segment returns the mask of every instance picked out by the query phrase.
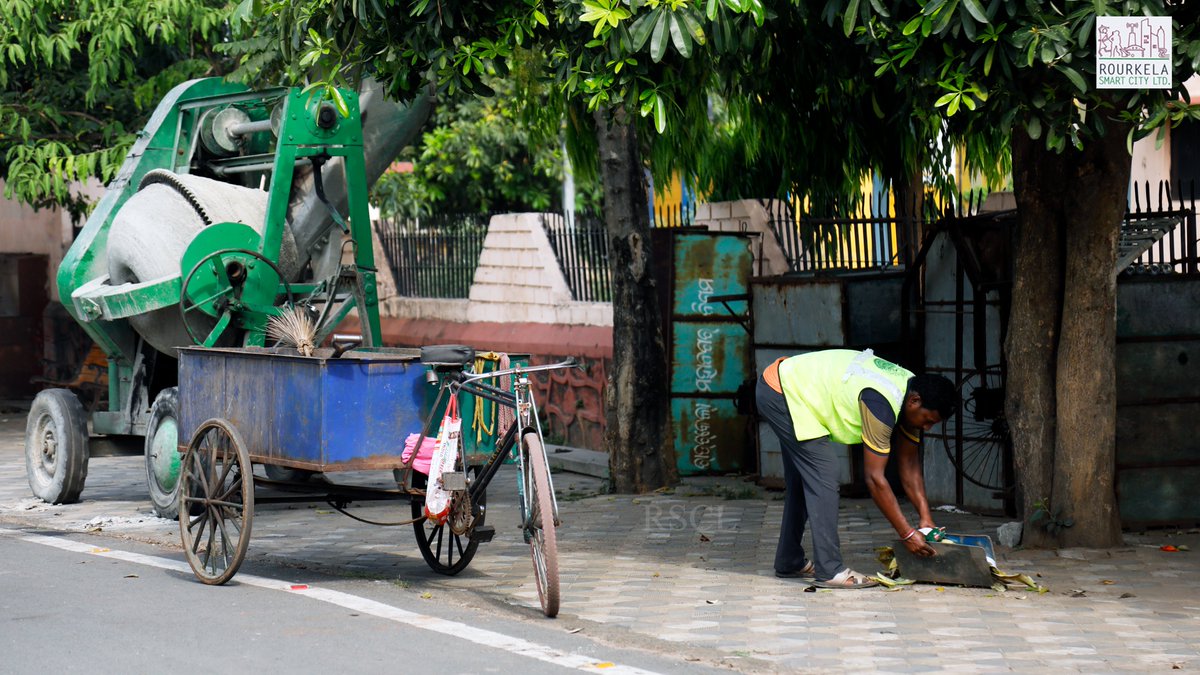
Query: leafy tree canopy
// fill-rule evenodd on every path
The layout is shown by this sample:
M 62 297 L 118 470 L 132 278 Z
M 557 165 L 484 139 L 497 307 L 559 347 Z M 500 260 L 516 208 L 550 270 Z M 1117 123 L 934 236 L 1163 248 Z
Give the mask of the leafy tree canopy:
M 240 77 L 279 78 L 327 90 L 369 72 L 387 84 L 391 96 L 401 100 L 433 82 L 442 96 L 464 92 L 491 95 L 495 76 L 514 81 L 513 101 L 518 101 L 534 135 L 556 140 L 566 123 L 568 148 L 578 173 L 587 179 L 596 175 L 597 157 L 591 112 L 620 105 L 650 122 L 639 127 L 655 182 L 666 184 L 676 171 L 696 175 L 709 130 L 707 89 L 715 85 L 718 59 L 737 59 L 741 47 L 755 42 L 755 28 L 767 15 L 758 0 L 712 0 L 699 4 L 679 0 L 626 3 L 621 0 L 528 0 L 447 4 L 424 0 L 369 3 L 346 0 L 313 3 L 294 0 L 243 1 L 254 36 L 231 46 L 242 55 Z M 531 51 L 545 56 L 529 59 Z
M 209 46 L 226 36 L 226 18 L 232 7 L 224 0 L 1 0 L 0 5 L 0 175 L 6 182 L 5 196 L 36 206 L 55 204 L 68 208 L 77 220 L 87 210 L 85 199 L 69 191 L 73 184 L 95 178 L 105 183 L 114 176 L 137 132 L 161 97 L 174 85 L 192 77 L 220 74 L 222 65 Z
M 564 173 L 564 154 L 557 140 L 531 133 L 511 97 L 515 87 L 513 81 L 488 78 L 485 83 L 495 92 L 495 96 L 479 97 L 460 94 L 453 103 L 440 102 L 417 147 L 404 150 L 400 158 L 413 161 L 412 172 L 389 171 L 373 187 L 373 199 L 384 217 L 413 217 L 432 213 L 550 211 L 561 210 Z M 582 181 L 577 184 L 576 206 L 578 210 L 595 211 L 599 195 L 595 181 Z
M 1200 107 L 1191 103 L 1182 84 L 1200 68 L 1200 4 L 1193 1 L 1131 0 L 1120 2 L 1067 1 L 1040 3 L 1017 0 L 906 0 L 889 3 L 854 0 L 829 0 L 823 16 L 867 50 L 875 66 L 874 76 L 926 109 L 939 111 L 946 132 L 959 139 L 1007 137 L 1018 126 L 1051 150 L 1080 149 L 1089 138 L 1104 135 L 1107 126 L 1115 122 L 1129 125 L 1128 143 L 1186 119 L 1200 119 Z M 1151 90 L 1101 90 L 1095 88 L 1095 17 L 1110 16 L 1173 16 L 1175 88 Z

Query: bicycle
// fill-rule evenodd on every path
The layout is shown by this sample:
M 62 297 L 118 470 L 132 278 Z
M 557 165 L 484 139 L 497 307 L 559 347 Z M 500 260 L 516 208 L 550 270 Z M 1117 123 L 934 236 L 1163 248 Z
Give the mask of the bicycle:
M 492 540 L 495 529 L 486 525 L 486 489 L 507 457 L 515 460 L 522 535 L 530 549 L 541 608 L 546 617 L 556 617 L 560 602 L 556 529 L 560 521 L 530 374 L 578 366 L 574 358 L 549 365 L 504 367 L 490 372 L 474 372 L 475 350 L 464 346 L 409 348 L 324 349 L 310 357 L 268 348 L 182 348 L 180 437 L 192 439 L 179 445 L 182 458 L 179 515 L 182 543 L 194 573 L 204 583 L 218 585 L 231 579 L 246 555 L 255 504 L 323 501 L 350 518 L 377 525 L 412 525 L 422 557 L 435 572 L 453 576 L 467 567 L 480 543 Z M 436 434 L 450 398 L 465 394 L 494 403 L 512 419 L 496 426 L 506 430 L 493 449 L 469 453 L 460 442 L 453 470 L 436 477 L 451 497 L 445 520 L 427 519 L 424 510 L 429 478 L 413 467 L 423 440 Z M 391 468 L 397 489 L 338 483 L 283 481 L 254 475 L 253 464 L 324 473 Z M 376 522 L 348 512 L 344 507 L 352 501 L 409 499 L 412 518 L 398 522 Z M 380 448 L 393 446 L 411 425 L 424 421 L 411 452 L 380 453 Z M 286 428 L 271 424 L 277 409 L 314 411 Z M 431 407 L 421 380 L 438 386 Z M 288 493 L 255 495 L 255 486 L 273 487 Z
M 451 514 L 445 524 L 435 523 L 426 518 L 414 523 L 419 547 L 431 568 L 443 574 L 455 574 L 466 566 L 483 537 L 490 539 L 494 530 L 482 530 L 482 536 L 470 537 L 467 532 L 479 532 L 486 513 L 485 503 L 486 489 L 506 457 L 516 460 L 518 501 L 523 539 L 530 547 L 540 604 L 545 615 L 551 618 L 557 614 L 560 602 L 556 529 L 560 522 L 553 484 L 529 374 L 579 366 L 574 359 L 547 365 L 514 367 L 476 374 L 458 367 L 458 358 L 448 366 L 434 367 L 431 373 L 439 379 L 440 391 L 421 440 L 428 434 L 443 401 L 462 392 L 511 408 L 514 418 L 488 460 L 481 465 L 470 466 L 463 447 L 459 447 L 459 464 L 465 468 L 461 476 L 443 476 L 443 485 L 459 484 L 466 487 L 451 503 Z M 512 377 L 512 392 L 487 382 Z M 423 516 L 423 503 L 413 499 L 413 517 Z M 447 527 L 450 533 L 443 559 L 442 545 Z M 459 557 L 458 562 L 453 561 L 456 549 Z

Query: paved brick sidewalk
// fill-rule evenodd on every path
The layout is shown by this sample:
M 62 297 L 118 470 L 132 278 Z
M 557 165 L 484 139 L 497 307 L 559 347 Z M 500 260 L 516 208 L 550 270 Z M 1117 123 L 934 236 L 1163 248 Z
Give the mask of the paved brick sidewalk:
M 734 664 L 772 663 L 781 671 L 987 672 L 1200 670 L 1200 533 L 1164 531 L 1127 535 L 1127 546 L 1115 550 L 998 551 L 1001 568 L 1038 574 L 1048 593 L 916 586 L 897 591 L 880 590 L 803 592 L 805 584 L 773 577 L 772 560 L 782 508 L 781 496 L 734 479 L 690 480 L 672 494 L 637 496 L 594 495 L 598 480 L 561 472 L 555 477 L 563 522 L 560 537 L 564 626 L 599 624 L 727 655 Z M 513 606 L 533 618 L 537 602 L 528 554 L 517 530 L 512 471 L 502 471 L 489 495 L 489 522 L 497 526 L 496 540 L 483 546 L 467 571 L 453 579 L 432 574 L 421 559 L 410 529 L 363 525 L 320 506 L 263 506 L 255 511 L 249 562 L 268 560 L 301 569 L 394 580 L 436 594 Z M 0 417 L 0 523 L 131 538 L 179 550 L 177 524 L 153 517 L 146 500 L 141 458 L 101 458 L 92 461 L 82 504 L 50 507 L 31 498 L 24 474 L 22 417 Z M 844 500 L 841 536 L 848 564 L 862 571 L 877 571 L 874 549 L 895 537 L 870 500 Z M 993 534 L 1002 520 L 969 514 L 939 513 L 939 522 L 957 531 Z M 352 509 L 365 517 L 389 521 L 407 517 L 407 506 L 370 504 Z M 1164 553 L 1159 544 L 1188 544 L 1190 552 Z

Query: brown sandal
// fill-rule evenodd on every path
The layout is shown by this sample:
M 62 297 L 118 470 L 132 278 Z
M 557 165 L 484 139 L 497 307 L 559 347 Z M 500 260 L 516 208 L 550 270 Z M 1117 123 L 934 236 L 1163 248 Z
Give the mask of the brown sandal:
M 838 589 L 850 589 L 867 588 L 879 585 L 879 583 L 867 576 L 847 568 L 833 578 L 823 581 L 815 580 L 811 582 L 811 585 L 821 588 Z
M 807 580 L 811 580 L 815 578 L 815 567 L 813 561 L 809 560 L 803 567 L 798 570 L 785 572 L 775 571 L 775 576 L 779 578 L 798 578 Z

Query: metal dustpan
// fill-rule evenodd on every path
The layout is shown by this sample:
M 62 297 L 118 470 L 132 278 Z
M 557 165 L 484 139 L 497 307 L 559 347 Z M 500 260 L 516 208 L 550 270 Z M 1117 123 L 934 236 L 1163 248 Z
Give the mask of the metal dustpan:
M 995 566 L 994 548 L 989 537 L 982 535 L 963 535 L 946 533 L 940 542 L 928 542 L 938 553 L 932 557 L 922 557 L 911 554 L 903 545 L 895 547 L 894 555 L 901 576 L 912 581 L 980 587 L 991 587 L 994 582 L 992 570 Z

